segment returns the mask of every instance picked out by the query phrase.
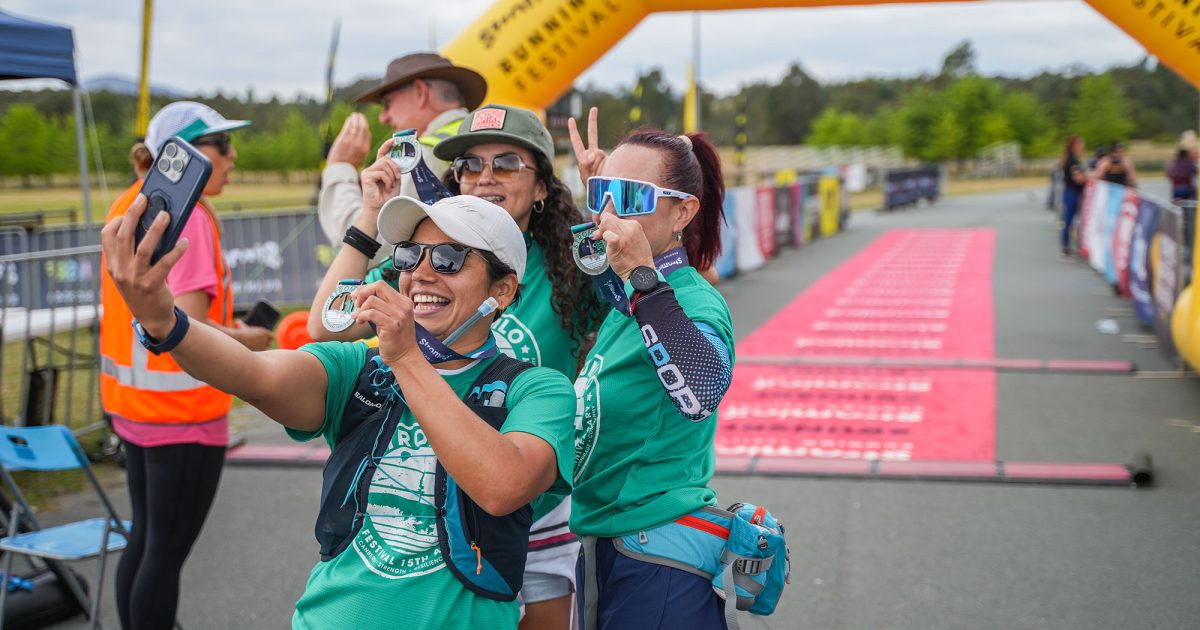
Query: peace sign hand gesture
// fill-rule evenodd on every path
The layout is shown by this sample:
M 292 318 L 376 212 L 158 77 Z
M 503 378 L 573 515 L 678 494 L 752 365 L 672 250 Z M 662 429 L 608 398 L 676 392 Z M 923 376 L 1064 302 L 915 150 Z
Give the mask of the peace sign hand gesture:
M 589 109 L 587 134 L 589 143 L 585 147 L 576 122 L 573 117 L 568 119 L 568 130 L 572 146 L 577 160 L 582 183 L 586 186 L 588 178 L 600 175 L 601 166 L 608 155 L 599 147 L 598 134 L 598 110 L 595 106 Z

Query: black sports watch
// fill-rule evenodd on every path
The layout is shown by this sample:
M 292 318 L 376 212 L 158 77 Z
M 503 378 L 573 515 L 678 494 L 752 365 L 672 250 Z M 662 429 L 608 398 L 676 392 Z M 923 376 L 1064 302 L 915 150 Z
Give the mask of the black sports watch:
M 182 341 L 189 329 L 189 320 L 186 313 L 176 305 L 174 311 L 177 319 L 175 325 L 164 340 L 160 341 L 150 336 L 135 318 L 132 323 L 136 338 L 147 350 L 156 355 L 171 351 Z
M 654 268 L 647 266 L 640 266 L 633 269 L 629 278 L 630 284 L 636 292 L 645 293 L 653 290 L 657 288 L 659 283 L 658 273 Z

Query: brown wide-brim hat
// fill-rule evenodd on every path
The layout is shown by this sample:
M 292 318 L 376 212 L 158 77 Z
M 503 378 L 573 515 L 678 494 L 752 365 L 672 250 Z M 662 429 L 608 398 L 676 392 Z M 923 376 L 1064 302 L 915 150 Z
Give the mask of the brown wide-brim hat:
M 447 59 L 435 53 L 413 53 L 393 60 L 389 63 L 381 83 L 373 89 L 357 97 L 357 102 L 380 102 L 383 94 L 416 79 L 432 78 L 450 81 L 458 86 L 463 96 L 465 109 L 474 110 L 482 103 L 487 91 L 487 83 L 483 76 L 473 70 L 460 66 L 456 66 Z

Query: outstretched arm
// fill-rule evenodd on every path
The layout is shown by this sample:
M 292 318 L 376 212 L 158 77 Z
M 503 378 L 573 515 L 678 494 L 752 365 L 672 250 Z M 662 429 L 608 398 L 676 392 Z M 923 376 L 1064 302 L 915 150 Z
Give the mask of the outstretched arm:
M 327 377 L 319 360 L 306 352 L 287 351 L 253 352 L 229 336 L 202 322 L 191 322 L 187 335 L 171 352 L 172 357 L 188 374 L 217 388 L 246 400 L 283 425 L 306 431 L 318 431 L 323 423 Z M 109 222 L 100 233 L 109 273 L 127 305 L 147 333 L 155 339 L 166 339 L 177 324 L 174 299 L 166 283 L 167 274 L 187 248 L 187 240 L 182 240 L 153 266 L 148 261 L 168 225 L 166 213 L 161 213 L 135 252 L 134 245 L 135 228 L 146 207 L 146 197 L 139 195 L 125 215 Z

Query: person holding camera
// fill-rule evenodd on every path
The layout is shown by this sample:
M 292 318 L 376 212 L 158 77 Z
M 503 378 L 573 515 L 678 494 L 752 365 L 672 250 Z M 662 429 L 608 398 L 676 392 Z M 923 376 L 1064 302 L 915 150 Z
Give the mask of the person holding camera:
M 232 397 L 190 377 L 168 356 L 155 356 L 136 343 L 132 315 L 110 275 L 101 269 L 101 406 L 111 416 L 114 432 L 123 440 L 133 526 L 115 576 L 117 608 L 123 628 L 168 628 L 174 623 L 178 602 L 181 571 L 215 497 L 228 444 L 228 418 Z M 173 135 L 188 141 L 210 160 L 213 169 L 196 210 L 192 212 L 182 234 L 193 244 L 165 277 L 166 295 L 194 321 L 208 323 L 214 330 L 250 350 L 265 350 L 273 339 L 266 328 L 239 325 L 233 318 L 233 300 L 229 272 L 220 253 L 220 224 L 209 198 L 221 194 L 238 156 L 228 132 L 250 125 L 250 121 L 228 120 L 206 105 L 187 101 L 168 104 L 151 119 L 144 143 L 135 144 L 130 155 L 139 179 L 155 166 L 160 147 Z M 126 214 L 141 188 L 141 178 L 113 203 L 107 219 L 110 223 Z
M 252 352 L 175 307 L 165 279 L 191 245 L 183 241 L 153 266 L 149 256 L 167 225 L 157 221 L 136 251 L 132 239 L 146 200 L 140 196 L 127 214 L 108 223 L 101 234 L 109 272 L 143 330 L 138 343 L 152 353 L 169 353 L 190 376 L 250 403 L 281 424 L 297 440 L 323 439 L 331 446 L 315 530 L 321 554 L 292 617 L 293 628 L 515 628 L 532 510 L 528 503 L 546 491 L 569 492 L 574 394 L 568 379 L 550 368 L 533 367 L 500 354 L 490 330 L 491 317 L 477 317 L 482 304 L 495 304 L 498 314 L 515 302 L 525 270 L 525 245 L 521 231 L 502 208 L 476 197 L 457 196 L 429 205 L 408 197 L 392 198 L 378 213 L 380 227 L 399 241 L 391 250 L 400 289 L 380 281 L 354 290 L 352 319 L 375 327 L 379 345 L 336 342 L 314 343 L 293 351 Z
M 523 231 L 526 248 L 526 271 L 520 300 L 497 319 L 492 329 L 503 353 L 529 363 L 553 368 L 573 380 L 577 372 L 582 349 L 599 326 L 604 312 L 587 277 L 576 267 L 571 252 L 571 226 L 582 219 L 567 188 L 553 173 L 554 146 L 549 132 L 533 112 L 515 107 L 486 105 L 464 119 L 456 135 L 437 144 L 434 154 L 453 165 L 443 181 L 451 193 L 482 197 L 504 208 Z M 570 618 L 578 542 L 568 529 L 570 504 L 565 495 L 547 494 L 535 501 L 533 532 L 521 598 L 526 610 L 520 626 L 523 630 L 565 628 Z M 395 286 L 395 275 L 391 259 L 367 272 L 371 256 L 353 246 L 343 246 L 322 282 L 310 310 L 309 333 L 314 340 L 353 340 L 373 335 L 366 325 L 331 333 L 320 319 L 326 300 L 341 278 L 364 278 L 367 283 L 385 278 Z M 363 173 L 364 199 L 378 199 L 380 182 L 393 185 L 400 175 L 397 167 L 386 157 L 389 146 L 385 143 L 376 162 Z M 368 213 L 355 224 L 373 240 L 377 236 Z M 377 234 L 386 242 L 394 238 L 387 234 Z M 375 205 L 364 203 L 364 214 Z M 358 242 L 348 235 L 346 243 Z
M 633 131 L 608 155 L 598 147 L 597 109 L 590 109 L 586 145 L 573 119 L 567 123 L 582 179 L 587 185 L 587 206 L 598 226 L 592 238 L 605 241 L 608 261 L 628 302 L 608 314 L 577 380 L 576 441 L 571 529 L 583 539 L 578 574 L 582 628 L 652 628 L 702 630 L 724 628 L 723 605 L 708 578 L 622 550 L 621 538 L 658 539 L 657 530 L 717 502 L 710 484 L 715 467 L 716 410 L 731 381 L 734 352 L 733 324 L 726 301 L 696 270 L 709 268 L 720 252 L 724 185 L 716 149 L 702 132 L 678 136 L 652 128 Z
M 390 61 L 379 85 L 357 97 L 357 103 L 381 103 L 378 121 L 396 131 L 415 128 L 419 136 L 422 157 L 433 173 L 441 174 L 447 166 L 433 155 L 432 148 L 440 141 L 455 134 L 461 120 L 481 103 L 487 90 L 486 80 L 474 70 L 456 65 L 436 53 L 422 52 L 409 54 Z M 347 229 L 353 224 L 364 202 L 357 171 L 373 145 L 367 120 L 363 114 L 356 112 L 350 115 L 330 147 L 318 197 L 318 218 L 323 231 L 332 244 L 340 244 Z M 401 178 L 400 195 L 418 197 L 412 178 L 404 174 Z M 387 257 L 382 253 L 374 262 L 381 263 Z
M 1092 176 L 1108 182 L 1132 188 L 1137 188 L 1137 175 L 1132 161 L 1127 157 L 1124 144 L 1114 141 L 1111 145 L 1108 153 L 1099 157 L 1094 168 Z

